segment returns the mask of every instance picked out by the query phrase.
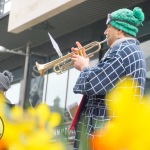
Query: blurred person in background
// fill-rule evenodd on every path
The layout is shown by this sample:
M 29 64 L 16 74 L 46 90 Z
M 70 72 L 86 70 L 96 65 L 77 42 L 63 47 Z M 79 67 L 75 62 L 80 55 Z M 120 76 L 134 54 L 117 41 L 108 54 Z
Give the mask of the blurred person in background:
M 4 103 L 8 106 L 11 107 L 14 105 L 10 103 L 12 102 L 11 101 L 7 99 L 5 93 L 10 87 L 11 82 L 13 81 L 13 77 L 12 73 L 7 70 L 6 70 L 2 73 L 0 73 L 0 103 Z

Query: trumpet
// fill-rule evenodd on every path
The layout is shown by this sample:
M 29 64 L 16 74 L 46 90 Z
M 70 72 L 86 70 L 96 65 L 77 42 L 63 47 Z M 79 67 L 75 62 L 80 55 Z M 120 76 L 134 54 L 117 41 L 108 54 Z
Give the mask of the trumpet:
M 71 59 L 71 57 L 74 53 L 75 52 L 70 52 L 72 53 L 68 53 L 68 54 L 61 57 L 53 61 L 49 62 L 45 64 L 40 64 L 37 62 L 36 61 L 36 66 L 38 71 L 41 76 L 43 76 L 47 70 L 52 68 L 55 73 L 57 74 L 61 74 L 66 71 L 73 67 L 73 63 Z M 87 55 L 87 57 L 91 58 L 92 57 L 97 53 L 99 52 L 101 48 L 101 44 L 106 42 L 108 40 L 106 39 L 100 42 L 96 41 L 90 43 L 86 45 L 80 49 L 79 49 L 77 53 L 74 54 L 77 54 L 82 56 L 82 52 L 83 48 L 84 48 Z M 96 49 L 90 53 L 88 53 L 90 49 L 91 51 L 94 47 Z

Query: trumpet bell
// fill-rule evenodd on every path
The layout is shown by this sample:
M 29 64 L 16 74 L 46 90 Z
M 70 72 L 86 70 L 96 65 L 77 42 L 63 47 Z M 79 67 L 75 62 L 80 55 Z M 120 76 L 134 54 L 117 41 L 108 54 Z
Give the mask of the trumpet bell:
M 40 75 L 43 76 L 44 76 L 46 70 L 44 69 L 44 65 L 38 64 L 40 63 L 36 62 L 36 66 Z

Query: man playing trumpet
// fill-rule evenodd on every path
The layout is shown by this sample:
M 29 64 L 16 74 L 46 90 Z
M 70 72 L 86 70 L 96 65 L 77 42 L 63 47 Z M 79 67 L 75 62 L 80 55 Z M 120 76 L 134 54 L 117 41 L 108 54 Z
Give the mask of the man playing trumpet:
M 136 7 L 132 10 L 126 9 L 120 9 L 109 14 L 106 23 L 107 27 L 104 33 L 107 39 L 107 45 L 110 47 L 107 52 L 99 63 L 95 67 L 89 68 L 89 60 L 86 56 L 85 50 L 79 42 L 76 42 L 77 48 L 71 48 L 74 53 L 71 58 L 74 64 L 74 66 L 77 70 L 81 71 L 79 76 L 73 89 L 74 93 L 78 93 L 84 95 L 80 105 L 80 109 L 76 117 L 75 128 L 76 134 L 74 142 L 74 150 L 80 150 L 89 149 L 88 142 L 88 138 L 94 136 L 92 133 L 103 126 L 105 121 L 109 119 L 106 114 L 105 97 L 107 93 L 117 86 L 118 81 L 122 82 L 126 77 L 132 77 L 133 82 L 137 82 L 138 84 L 136 88 L 140 88 L 140 92 L 139 96 L 142 96 L 144 93 L 146 70 L 145 60 L 143 54 L 139 46 L 140 42 L 136 39 L 136 35 L 138 32 L 138 26 L 141 25 L 144 20 L 144 14 L 141 8 Z M 77 50 L 83 48 L 83 56 L 75 55 Z M 87 142 L 83 142 L 84 139 Z M 74 129 L 73 125 L 71 128 Z M 84 130 L 84 132 L 80 131 Z

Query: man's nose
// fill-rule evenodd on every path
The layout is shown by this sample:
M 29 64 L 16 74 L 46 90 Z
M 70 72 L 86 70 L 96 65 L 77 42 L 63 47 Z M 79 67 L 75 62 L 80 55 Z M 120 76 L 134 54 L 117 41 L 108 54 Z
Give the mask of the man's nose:
M 107 28 L 104 32 L 104 35 L 108 34 L 107 33 Z

